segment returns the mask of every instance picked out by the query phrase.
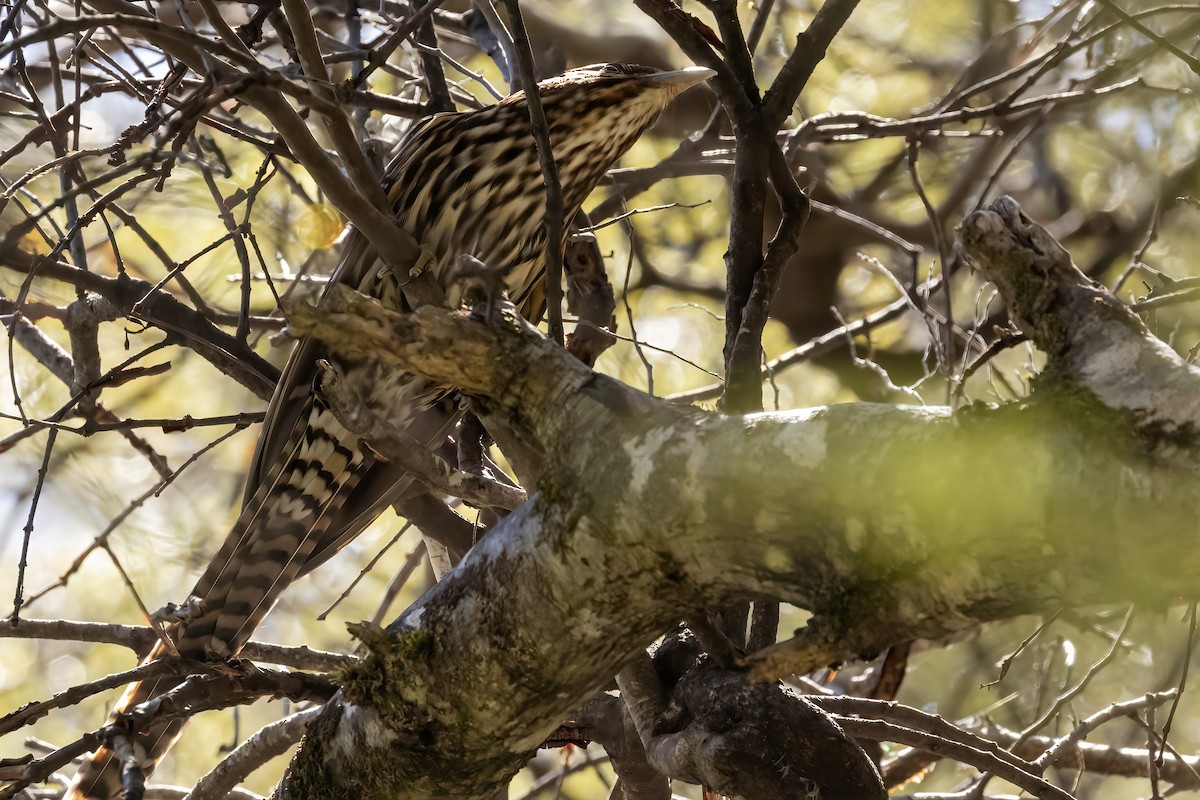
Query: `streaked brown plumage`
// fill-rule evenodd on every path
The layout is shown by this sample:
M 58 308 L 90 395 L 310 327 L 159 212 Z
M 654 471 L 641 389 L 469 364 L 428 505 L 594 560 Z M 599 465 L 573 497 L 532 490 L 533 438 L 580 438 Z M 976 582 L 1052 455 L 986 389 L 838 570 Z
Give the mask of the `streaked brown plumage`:
M 313 390 L 318 358 L 325 357 L 319 342 L 305 341 L 293 353 L 268 411 L 249 478 L 242 515 L 191 593 L 196 614 L 178 627 L 174 637 L 181 654 L 194 658 L 225 658 L 237 654 L 286 586 L 333 555 L 400 496 L 410 481 L 394 466 L 367 456 Z M 544 308 L 545 233 L 543 219 L 546 195 L 523 92 L 480 111 L 434 115 L 415 124 L 388 167 L 389 195 L 401 224 L 427 248 L 435 276 L 444 283 L 451 263 L 460 253 L 470 253 L 504 275 L 507 294 L 527 318 L 537 320 Z M 611 166 L 655 120 L 676 95 L 712 74 L 702 69 L 663 72 L 643 67 L 609 64 L 575 69 L 539 84 L 569 220 Z M 433 407 L 444 393 L 408 374 L 378 374 L 370 365 L 341 362 L 348 385 L 362 388 L 368 405 L 405 424 L 410 434 L 432 446 L 445 439 L 454 416 Z M 350 229 L 334 279 L 377 297 L 389 308 L 408 309 L 402 288 L 407 277 L 384 267 L 365 237 Z M 119 771 L 104 748 L 83 764 L 65 798 L 110 800 L 121 788 Z M 154 724 L 137 742 L 150 769 L 177 738 L 183 724 Z M 124 711 L 179 684 L 177 679 L 130 685 L 115 710 Z

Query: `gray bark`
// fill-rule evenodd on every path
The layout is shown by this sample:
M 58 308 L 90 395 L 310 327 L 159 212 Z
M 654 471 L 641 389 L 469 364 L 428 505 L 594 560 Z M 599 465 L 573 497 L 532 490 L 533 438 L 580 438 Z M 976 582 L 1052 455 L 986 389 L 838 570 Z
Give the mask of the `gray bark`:
M 406 317 L 387 312 L 371 301 L 342 292 L 331 309 L 291 308 L 290 323 L 354 357 L 373 353 L 391 365 L 463 387 L 488 417 L 517 432 L 541 460 L 531 498 L 480 542 L 453 572 L 384 631 L 362 631 L 372 655 L 345 671 L 342 692 L 314 722 L 279 791 L 282 797 L 474 798 L 491 795 L 567 715 L 682 617 L 734 601 L 772 597 L 813 611 L 813 621 L 792 640 L 749 658 L 750 675 L 764 679 L 873 654 L 896 642 L 944 636 L 992 620 L 1073 605 L 1134 601 L 1160 606 L 1194 594 L 1200 567 L 1196 520 L 1200 513 L 1195 432 L 1200 414 L 1200 373 L 1151 335 L 1132 313 L 1075 269 L 1065 251 L 1006 198 L 967 220 L 962 232 L 968 258 L 997 283 L 1019 325 L 1047 352 L 1051 363 L 1029 401 L 1000 407 L 940 408 L 859 404 L 732 417 L 672 406 L 589 370 L 519 321 L 492 323 L 428 308 Z M 744 783 L 716 788 L 734 795 L 766 796 Z M 805 775 L 788 762 L 792 782 Z

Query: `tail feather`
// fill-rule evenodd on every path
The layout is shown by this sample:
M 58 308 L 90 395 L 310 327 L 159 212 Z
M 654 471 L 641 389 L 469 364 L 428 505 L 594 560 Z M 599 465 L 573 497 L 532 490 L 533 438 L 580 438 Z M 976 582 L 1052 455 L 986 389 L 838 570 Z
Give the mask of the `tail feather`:
M 108 800 L 117 796 L 122 791 L 121 770 L 114 753 L 107 747 L 101 747 L 84 760 L 64 796 L 64 800 Z M 133 745 L 136 757 L 148 771 L 175 742 L 185 726 L 185 720 L 153 721 L 146 731 L 140 732 L 134 737 Z M 166 692 L 179 685 L 182 679 L 164 677 L 132 684 L 127 687 L 110 715 L 108 722 L 113 723 L 119 714 L 129 711 L 138 705 Z M 141 663 L 148 663 L 166 655 L 166 648 L 160 642 Z
M 282 592 L 295 578 L 311 556 L 341 522 L 340 511 L 362 476 L 375 462 L 358 447 L 357 437 L 343 427 L 319 399 L 311 398 L 310 407 L 279 464 L 246 507 L 226 542 L 234 542 L 227 552 L 225 547 L 198 583 L 193 595 L 202 599 L 200 614 L 187 622 L 177 643 L 181 654 L 194 658 L 231 657 L 242 647 Z
M 302 415 L 283 454 L 244 510 L 192 593 L 200 600 L 200 612 L 179 626 L 175 642 L 182 655 L 198 659 L 233 656 L 245 643 L 281 593 L 329 537 L 329 530 L 341 522 L 337 513 L 373 460 L 359 452 L 355 440 L 315 398 L 308 414 Z M 83 762 L 65 796 L 65 800 L 110 800 L 121 793 L 121 770 L 111 749 L 102 746 Z M 134 737 L 134 750 L 147 775 L 174 743 L 186 725 L 184 719 L 154 723 Z M 115 707 L 108 721 L 179 685 L 183 679 L 163 678 L 129 685 Z M 147 657 L 144 664 L 167 654 L 161 643 Z
M 331 557 L 411 484 L 411 478 L 361 452 L 357 438 L 342 426 L 317 397 L 309 396 L 307 412 L 299 414 L 286 441 L 212 561 L 191 592 L 200 601 L 197 614 L 180 625 L 175 637 L 180 654 L 202 660 L 233 655 L 245 644 L 282 592 L 294 579 Z M 121 791 L 120 767 L 108 747 L 91 754 L 79 769 L 63 800 L 113 800 Z M 186 721 L 156 722 L 135 737 L 134 748 L 147 775 L 182 733 Z M 410 431 L 430 447 L 445 439 L 460 416 L 440 407 L 411 421 Z M 109 719 L 178 686 L 181 679 L 164 678 L 128 686 Z M 158 645 L 145 661 L 165 656 L 165 647 Z

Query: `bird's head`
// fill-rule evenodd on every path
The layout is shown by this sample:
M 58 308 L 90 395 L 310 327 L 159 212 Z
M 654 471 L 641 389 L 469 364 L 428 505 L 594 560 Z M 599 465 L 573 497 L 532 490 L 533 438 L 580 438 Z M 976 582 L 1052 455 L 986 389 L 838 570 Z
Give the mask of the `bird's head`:
M 559 139 L 556 133 L 570 131 L 593 131 L 600 135 L 604 134 L 635 138 L 652 124 L 673 99 L 687 89 L 706 80 L 716 73 L 711 69 L 693 66 L 675 70 L 661 70 L 645 66 L 616 63 L 604 63 L 575 68 L 540 82 L 538 92 L 547 117 L 552 140 Z M 510 99 L 520 102 L 524 100 L 524 93 L 517 93 Z
M 703 67 L 663 70 L 637 65 L 607 63 L 575 68 L 540 82 L 538 89 L 568 207 L 577 206 L 602 176 L 660 116 L 674 98 L 687 89 L 706 80 L 715 74 L 713 70 Z M 500 104 L 527 115 L 525 93 L 519 91 Z

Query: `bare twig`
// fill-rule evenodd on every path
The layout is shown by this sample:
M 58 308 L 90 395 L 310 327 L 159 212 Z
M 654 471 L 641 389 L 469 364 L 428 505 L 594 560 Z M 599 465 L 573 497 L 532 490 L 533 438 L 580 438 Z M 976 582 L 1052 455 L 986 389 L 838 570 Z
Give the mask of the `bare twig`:
M 512 28 L 513 42 L 521 84 L 525 89 L 532 133 L 536 144 L 547 195 L 544 223 L 546 234 L 546 269 L 544 278 L 548 325 L 551 338 L 561 345 L 564 341 L 562 314 L 562 277 L 563 271 L 562 250 L 565 221 L 564 201 L 545 115 L 536 87 L 536 71 L 528 35 L 525 28 L 518 0 L 505 0 Z
M 317 706 L 296 713 L 265 726 L 237 746 L 215 767 L 206 775 L 199 779 L 184 800 L 221 800 L 250 774 L 271 759 L 285 752 L 300 739 L 310 722 L 320 714 L 324 707 Z

